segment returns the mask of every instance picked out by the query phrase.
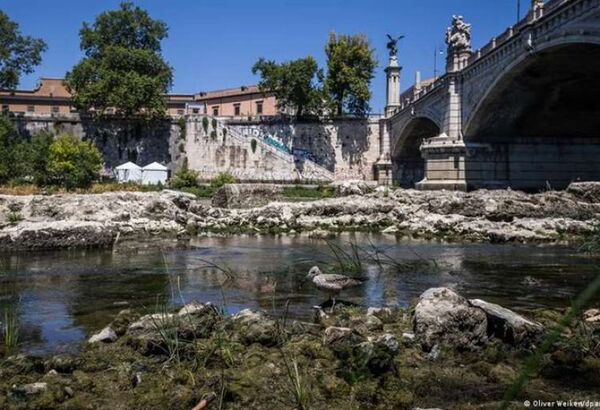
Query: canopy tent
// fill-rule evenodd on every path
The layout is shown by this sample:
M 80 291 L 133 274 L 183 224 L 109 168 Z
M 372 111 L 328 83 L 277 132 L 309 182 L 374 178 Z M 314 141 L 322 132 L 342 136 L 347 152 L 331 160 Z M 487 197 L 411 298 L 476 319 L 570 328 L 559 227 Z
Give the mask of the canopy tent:
M 163 184 L 167 182 L 169 172 L 167 167 L 157 162 L 152 163 L 147 165 L 142 168 L 142 184 L 146 185 Z
M 142 178 L 142 168 L 134 163 L 130 162 L 127 162 L 118 166 L 114 170 L 114 174 L 116 179 L 119 183 L 134 182 L 141 182 Z

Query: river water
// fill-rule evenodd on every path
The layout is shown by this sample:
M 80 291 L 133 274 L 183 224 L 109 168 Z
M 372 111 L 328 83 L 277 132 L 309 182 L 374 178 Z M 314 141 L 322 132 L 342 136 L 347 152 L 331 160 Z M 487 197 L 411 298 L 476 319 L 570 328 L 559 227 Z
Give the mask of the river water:
M 182 247 L 157 243 L 121 247 L 117 250 L 83 250 L 0 254 L 0 312 L 16 303 L 21 329 L 22 350 L 32 353 L 45 354 L 74 350 L 91 334 L 106 325 L 121 310 L 127 307 L 151 311 L 164 308 L 164 304 L 179 305 L 193 301 L 213 302 L 232 314 L 244 308 L 261 309 L 280 316 L 287 307 L 289 316 L 301 319 L 312 319 L 313 306 L 325 301 L 328 297 L 302 280 L 310 267 L 318 263 L 323 270 L 335 264 L 328 242 L 297 236 L 236 236 L 225 238 L 200 238 Z M 381 265 L 371 258 L 364 261 L 364 273 L 369 279 L 363 286 L 346 291 L 340 299 L 363 306 L 408 306 L 422 291 L 435 286 L 450 286 L 465 296 L 482 298 L 521 312 L 540 307 L 564 307 L 598 272 L 599 260 L 570 248 L 479 244 L 450 244 L 426 242 L 400 241 L 391 236 L 358 234 L 341 235 L 334 243 L 348 249 L 353 242 L 372 255 L 376 248 L 382 261 L 395 261 Z

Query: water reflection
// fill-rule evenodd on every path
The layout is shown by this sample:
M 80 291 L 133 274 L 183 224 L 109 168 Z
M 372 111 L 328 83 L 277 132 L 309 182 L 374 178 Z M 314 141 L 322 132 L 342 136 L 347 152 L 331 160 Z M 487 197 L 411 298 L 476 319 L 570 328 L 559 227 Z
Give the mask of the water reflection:
M 194 301 L 210 301 L 225 307 L 228 312 L 233 313 L 247 307 L 281 314 L 289 300 L 291 317 L 312 318 L 312 306 L 323 302 L 327 297 L 302 280 L 308 270 L 317 261 L 325 260 L 328 248 L 325 242 L 298 237 L 239 237 L 230 238 L 209 238 L 199 239 L 186 248 L 168 248 L 152 247 L 114 252 L 107 250 L 47 252 L 5 255 L 0 256 L 0 309 L 18 300 L 24 349 L 35 352 L 60 351 L 73 348 L 80 341 L 109 322 L 119 310 L 128 307 L 152 310 L 161 303 L 179 304 Z M 598 260 L 565 248 L 545 248 L 518 246 L 480 245 L 456 245 L 416 242 L 398 242 L 391 237 L 348 234 L 337 240 L 342 243 L 352 240 L 369 247 L 371 242 L 397 260 L 432 259 L 441 266 L 439 272 L 434 274 L 417 269 L 400 272 L 390 267 L 382 270 L 375 264 L 366 265 L 370 279 L 364 286 L 351 289 L 342 294 L 342 299 L 365 306 L 406 306 L 425 289 L 434 286 L 452 286 L 467 296 L 480 297 L 519 310 L 543 306 L 566 306 L 571 298 L 589 282 L 595 273 Z

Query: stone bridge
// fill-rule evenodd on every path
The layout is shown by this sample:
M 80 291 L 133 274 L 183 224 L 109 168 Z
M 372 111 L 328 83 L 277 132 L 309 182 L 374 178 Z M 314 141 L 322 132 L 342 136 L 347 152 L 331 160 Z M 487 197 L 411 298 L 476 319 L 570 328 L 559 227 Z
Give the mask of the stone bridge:
M 531 9 L 525 19 L 498 36 L 476 52 L 471 49 L 470 26 L 456 15 L 445 39 L 448 45 L 446 73 L 439 78 L 416 85 L 398 97 L 400 69 L 395 54 L 390 56 L 390 65 L 386 70 L 388 81 L 388 99 L 383 124 L 381 157 L 376 167 L 381 182 L 387 179 L 406 187 L 416 186 L 421 189 L 469 189 L 503 187 L 528 190 L 548 188 L 563 188 L 573 180 L 600 180 L 600 0 L 533 0 Z

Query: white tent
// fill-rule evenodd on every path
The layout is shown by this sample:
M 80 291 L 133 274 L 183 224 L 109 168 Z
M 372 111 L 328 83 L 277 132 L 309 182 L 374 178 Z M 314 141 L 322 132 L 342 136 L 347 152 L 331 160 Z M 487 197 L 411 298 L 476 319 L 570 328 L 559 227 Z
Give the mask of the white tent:
M 132 182 L 141 182 L 142 178 L 142 168 L 134 163 L 128 162 L 121 165 L 117 166 L 114 170 L 115 177 L 119 183 Z
M 142 168 L 142 184 L 148 185 L 152 185 L 160 183 L 165 184 L 168 178 L 168 168 L 158 162 L 154 162 L 149 164 Z

